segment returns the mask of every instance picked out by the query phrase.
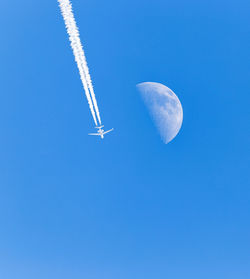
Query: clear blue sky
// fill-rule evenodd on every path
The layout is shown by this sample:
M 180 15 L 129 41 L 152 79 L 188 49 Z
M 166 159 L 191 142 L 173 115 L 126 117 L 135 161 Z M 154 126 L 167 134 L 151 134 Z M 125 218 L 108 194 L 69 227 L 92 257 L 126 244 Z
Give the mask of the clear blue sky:
M 101 114 L 106 128 L 114 127 L 116 131 L 102 140 L 86 135 L 93 130 L 93 121 L 90 114 L 56 0 L 2 1 L 0 15 L 1 36 L 0 59 L 0 278 L 7 279 L 78 279 L 82 278 L 93 279 L 222 279 L 250 279 L 250 181 L 249 177 L 250 151 L 249 146 L 250 130 L 249 112 L 250 100 L 249 63 L 250 1 L 214 0 L 168 0 L 86 1 L 74 0 L 73 4 L 92 77 Z M 135 87 L 136 83 L 151 80 L 165 84 L 177 94 L 183 105 L 184 119 L 182 129 L 174 141 L 167 145 L 163 144 Z

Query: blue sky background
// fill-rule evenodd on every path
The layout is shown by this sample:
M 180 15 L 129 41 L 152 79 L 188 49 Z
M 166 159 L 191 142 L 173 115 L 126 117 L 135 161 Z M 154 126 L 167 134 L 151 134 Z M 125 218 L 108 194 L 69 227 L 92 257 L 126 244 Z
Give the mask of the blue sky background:
M 182 1 L 136 0 L 119 1 L 74 0 L 73 4 L 104 124 L 116 130 L 102 141 L 98 138 L 88 137 L 87 133 L 93 131 L 93 121 L 86 101 L 60 12 L 56 1 L 11 0 L 1 2 L 0 19 L 1 33 L 0 58 L 0 278 L 17 279 L 52 279 L 56 278 L 121 279 L 156 278 L 189 279 L 246 279 L 250 278 L 250 185 L 249 172 L 250 154 L 249 143 L 250 133 L 249 118 L 250 92 L 249 73 L 250 21 L 249 17 L 250 7 L 249 1 L 199 0 Z M 183 105 L 184 119 L 182 129 L 174 141 L 167 145 L 163 144 L 135 87 L 136 83 L 151 80 L 165 84 L 177 94 Z

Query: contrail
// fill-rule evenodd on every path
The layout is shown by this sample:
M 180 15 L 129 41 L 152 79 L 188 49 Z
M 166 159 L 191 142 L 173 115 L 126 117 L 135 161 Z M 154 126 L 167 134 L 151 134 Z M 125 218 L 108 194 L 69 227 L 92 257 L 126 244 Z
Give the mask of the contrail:
M 72 6 L 69 0 L 58 0 L 62 15 L 63 16 L 71 45 L 79 71 L 80 75 L 83 85 L 90 109 L 95 123 L 97 127 L 97 119 L 101 125 L 101 120 L 99 111 L 91 79 L 86 59 L 82 45 L 80 39 L 79 33 L 74 16 L 72 9 Z M 96 120 L 96 115 L 98 116 Z

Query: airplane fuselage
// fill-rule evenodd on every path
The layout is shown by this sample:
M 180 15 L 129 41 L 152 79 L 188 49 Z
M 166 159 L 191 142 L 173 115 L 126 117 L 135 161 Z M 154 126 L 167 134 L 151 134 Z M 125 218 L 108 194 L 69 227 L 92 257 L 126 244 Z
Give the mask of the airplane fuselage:
M 99 129 L 98 132 L 100 135 L 102 139 L 103 137 L 104 130 L 103 129 Z
M 101 139 L 104 139 L 104 130 L 103 129 L 99 129 L 98 132 L 99 136 L 100 134 Z

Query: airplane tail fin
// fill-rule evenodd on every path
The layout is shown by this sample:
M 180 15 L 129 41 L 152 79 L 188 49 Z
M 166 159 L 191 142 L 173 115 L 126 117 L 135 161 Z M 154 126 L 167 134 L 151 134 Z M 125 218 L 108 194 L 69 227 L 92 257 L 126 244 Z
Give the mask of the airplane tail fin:
M 97 126 L 94 128 L 99 129 L 100 129 L 104 127 L 104 125 L 100 125 L 102 126 Z

